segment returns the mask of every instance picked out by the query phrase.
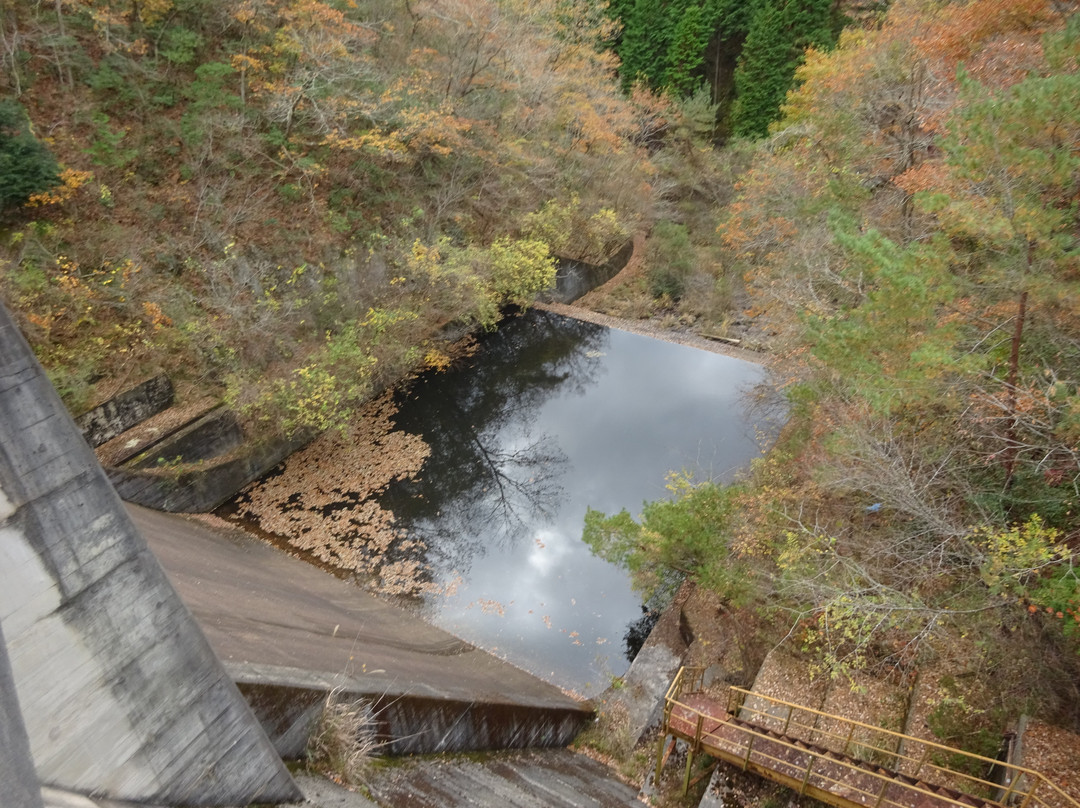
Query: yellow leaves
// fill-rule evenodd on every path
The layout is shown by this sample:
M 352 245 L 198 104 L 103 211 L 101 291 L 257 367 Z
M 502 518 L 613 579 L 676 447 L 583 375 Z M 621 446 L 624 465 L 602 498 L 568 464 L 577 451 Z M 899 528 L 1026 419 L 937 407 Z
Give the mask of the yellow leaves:
M 446 156 L 461 148 L 465 142 L 465 136 L 473 127 L 473 122 L 457 117 L 446 104 L 432 109 L 421 105 L 402 107 L 395 113 L 384 111 L 386 122 L 365 132 L 347 136 L 334 131 L 325 136 L 323 144 L 339 150 L 372 153 L 395 160 L 414 159 L 430 155 Z M 395 104 L 403 99 L 385 95 L 380 101 L 381 105 Z
M 537 210 L 526 215 L 523 227 L 524 232 L 532 238 L 542 240 L 548 244 L 552 252 L 558 256 L 598 264 L 606 260 L 617 246 L 621 246 L 629 235 L 627 226 L 621 222 L 617 213 L 609 208 L 601 208 L 591 213 L 576 193 L 568 199 L 553 199 L 546 202 Z
M 239 53 L 231 56 L 230 63 L 234 70 L 242 74 L 249 73 L 257 75 L 267 69 L 266 63 L 263 60 L 256 58 L 249 53 Z
M 418 319 L 418 313 L 405 309 L 369 308 L 366 317 L 361 323 L 362 328 L 370 329 L 375 335 L 382 335 L 390 328 L 400 323 Z
M 258 15 L 253 3 L 251 2 L 241 2 L 234 6 L 230 16 L 235 20 L 245 26 L 252 24 L 257 19 Z
M 979 527 L 973 530 L 969 539 L 985 556 L 980 570 L 985 583 L 996 591 L 1013 589 L 1044 569 L 1067 560 L 1070 556 L 1068 548 L 1060 539 L 1060 531 L 1046 526 L 1039 514 L 1033 514 L 1025 523 L 1007 528 Z
M 92 172 L 66 168 L 61 171 L 60 176 L 61 184 L 47 192 L 32 195 L 25 204 L 29 207 L 38 207 L 63 204 L 74 198 L 78 190 L 92 180 L 94 176 Z
M 173 8 L 173 0 L 141 0 L 139 7 L 139 12 L 142 22 L 148 26 L 152 26 L 165 19 Z
M 448 368 L 452 362 L 451 358 L 441 351 L 434 348 L 429 348 L 424 355 L 423 360 L 423 367 L 441 371 Z
M 344 151 L 361 152 L 370 152 L 384 156 L 393 156 L 403 154 L 405 150 L 404 145 L 391 133 L 387 133 L 380 130 L 374 130 L 353 136 L 343 136 L 334 131 L 330 133 L 323 139 L 323 144 L 333 149 Z
M 360 83 L 370 75 L 371 65 L 363 50 L 374 41 L 374 33 L 352 21 L 340 10 L 317 0 L 281 0 L 260 5 L 246 2 L 233 11 L 233 17 L 264 37 L 246 46 L 246 51 L 232 56 L 231 67 L 240 72 L 254 97 L 265 99 L 267 116 L 290 129 L 296 116 L 304 117 L 323 132 L 343 126 L 360 105 L 356 98 Z M 264 36 L 272 32 L 269 42 Z
M 693 472 L 687 471 L 669 471 L 666 477 L 665 484 L 665 489 L 677 498 L 681 498 L 686 496 L 692 492 L 699 484 L 694 481 L 693 476 Z
M 501 299 L 522 306 L 528 305 L 536 293 L 554 285 L 556 269 L 554 258 L 550 256 L 547 242 L 536 240 L 503 238 L 495 241 L 489 249 L 490 283 L 494 291 Z
M 157 302 L 145 301 L 142 306 L 145 317 L 149 320 L 152 328 L 156 331 L 161 329 L 166 326 L 172 325 L 172 320 L 164 314 Z
M 448 104 L 435 109 L 408 108 L 399 113 L 400 127 L 394 130 L 394 137 L 411 151 L 421 153 L 427 152 L 442 155 L 448 155 L 462 144 L 463 135 L 472 128 L 472 122 L 455 117 Z
M 418 239 L 413 244 L 408 263 L 409 274 L 415 277 L 423 277 L 432 283 L 437 283 L 444 274 L 442 248 L 447 245 L 447 241 L 440 241 L 433 245 L 426 245 Z

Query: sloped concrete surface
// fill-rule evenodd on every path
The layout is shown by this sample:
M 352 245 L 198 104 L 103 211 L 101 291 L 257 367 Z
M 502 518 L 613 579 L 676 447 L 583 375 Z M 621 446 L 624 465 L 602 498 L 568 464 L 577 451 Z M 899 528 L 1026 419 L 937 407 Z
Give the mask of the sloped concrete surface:
M 213 646 L 257 713 L 284 758 L 301 756 L 309 729 L 328 691 L 338 688 L 343 695 L 373 700 L 387 754 L 568 745 L 592 709 L 553 686 L 305 562 L 292 557 L 236 529 L 212 528 L 194 519 L 128 505 L 130 513 Z
M 368 783 L 372 798 L 381 806 L 409 806 L 413 808 L 448 808 L 452 806 L 480 806 L 487 808 L 640 808 L 636 789 L 619 781 L 607 766 L 567 749 L 554 750 L 532 750 L 487 756 L 482 758 L 445 757 L 410 759 L 384 767 L 373 775 Z
M 299 794 L 270 742 L 136 530 L 94 456 L 6 311 L 0 306 L 0 624 L 37 777 L 41 784 L 114 799 L 178 805 L 221 805 L 294 800 Z
M 477 808 L 643 808 L 635 789 L 618 780 L 612 770 L 600 763 L 566 749 L 554 749 L 462 756 L 457 755 L 429 756 L 387 761 L 375 764 L 362 787 L 348 789 L 318 775 L 299 774 L 294 777 L 303 797 L 301 802 L 283 808 Z M 150 806 L 93 799 L 53 789 L 45 789 L 45 808 L 157 808 Z

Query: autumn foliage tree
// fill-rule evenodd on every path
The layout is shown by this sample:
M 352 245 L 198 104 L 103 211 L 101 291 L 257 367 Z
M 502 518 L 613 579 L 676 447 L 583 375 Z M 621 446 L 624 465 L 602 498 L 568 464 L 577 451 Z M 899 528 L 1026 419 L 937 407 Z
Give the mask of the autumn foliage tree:
M 894 2 L 878 27 L 844 33 L 834 51 L 812 50 L 796 74 L 796 83 L 719 229 L 769 323 L 795 417 L 780 450 L 791 460 L 782 475 L 774 464 L 761 464 L 745 497 L 747 530 L 734 545 L 764 560 L 764 585 L 802 621 L 801 636 L 837 671 L 853 665 L 912 665 L 932 654 L 945 637 L 988 637 L 1007 625 L 1018 655 L 1029 653 L 1037 614 L 1051 615 L 1050 626 L 1073 627 L 1069 603 L 1078 600 L 1074 535 L 1080 468 L 1075 455 L 1075 397 L 1080 376 L 1076 321 L 1078 85 L 1075 8 L 1052 3 L 973 0 L 946 5 Z M 1058 631 L 1048 643 L 1068 648 L 1068 636 Z M 1003 568 L 1011 568 L 1009 592 L 1001 590 Z
M 23 120 L 3 131 L 34 153 L 3 174 L 6 206 L 29 201 L 27 227 L 5 240 L 3 296 L 15 308 L 32 307 L 74 279 L 106 278 L 103 267 L 130 266 L 130 284 L 105 315 L 84 320 L 84 337 L 107 347 L 117 336 L 105 323 L 142 323 L 139 304 L 152 301 L 161 315 L 136 352 L 59 349 L 77 331 L 33 324 L 28 310 L 21 315 L 62 386 L 84 403 L 96 381 L 132 373 L 128 365 L 156 365 L 234 402 L 260 424 L 302 424 L 296 402 L 308 402 L 310 425 L 326 425 L 334 408 L 346 410 L 368 390 L 440 354 L 434 336 L 450 321 L 491 326 L 506 303 L 525 304 L 551 280 L 553 255 L 602 261 L 623 243 L 653 205 L 649 159 L 639 144 L 642 115 L 615 82 L 616 59 L 605 47 L 614 28 L 595 4 L 560 0 L 492 3 L 488 0 L 358 4 L 333 0 L 243 0 L 225 5 L 196 0 L 67 0 L 61 4 L 3 4 L 3 89 L 20 94 L 36 127 L 67 171 L 63 178 Z M 417 269 L 416 244 L 439 256 L 440 281 Z M 572 239 L 550 226 L 557 210 Z

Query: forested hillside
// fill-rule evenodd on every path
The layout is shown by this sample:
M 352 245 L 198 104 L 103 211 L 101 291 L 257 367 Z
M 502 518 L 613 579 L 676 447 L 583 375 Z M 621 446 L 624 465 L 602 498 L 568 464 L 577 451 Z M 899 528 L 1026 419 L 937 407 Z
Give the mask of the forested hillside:
M 3 246 L 3 292 L 72 410 L 94 402 L 96 383 L 133 379 L 160 367 L 193 384 L 215 388 L 269 426 L 325 428 L 368 390 L 417 365 L 445 362 L 434 336 L 447 323 L 493 325 L 502 304 L 527 302 L 552 280 L 554 255 L 601 262 L 652 214 L 656 172 L 642 147 L 656 129 L 677 120 L 677 112 L 656 97 L 625 98 L 616 84 L 610 21 L 590 3 L 469 0 L 355 3 L 350 0 L 59 0 L 51 4 L 0 1 Z
M 1025 709 L 1080 724 L 1077 551 L 1080 542 L 1080 20 L 1076 3 L 1059 0 L 907 0 L 863 5 L 786 0 L 600 4 L 574 0 L 54 0 L 0 0 L 0 290 L 73 410 L 158 368 L 225 397 L 265 429 L 332 426 L 372 389 L 413 368 L 448 362 L 438 335 L 446 326 L 493 326 L 502 303 L 527 303 L 552 280 L 553 255 L 600 262 L 636 233 L 648 233 L 641 276 L 593 302 L 614 314 L 657 317 L 666 326 L 763 334 L 791 420 L 778 445 L 735 487 L 673 478 L 673 500 L 647 506 L 642 516 L 589 514 L 585 534 L 601 552 L 628 563 L 648 590 L 686 574 L 721 593 L 730 608 L 754 610 L 769 642 L 787 641 L 824 675 L 867 668 L 909 678 L 947 649 L 985 689 L 942 694 L 951 726 L 993 726 Z
M 1060 721 L 1079 721 L 1077 639 L 1080 599 L 1076 567 L 1080 538 L 1080 396 L 1080 21 L 1075 4 L 1040 0 L 896 1 L 876 25 L 846 29 L 834 50 L 809 52 L 778 120 L 758 147 L 731 203 L 716 214 L 728 261 L 745 274 L 755 309 L 772 327 L 775 370 L 793 417 L 780 443 L 740 485 L 728 488 L 676 481 L 677 502 L 650 504 L 640 519 L 590 513 L 586 535 L 605 553 L 629 561 L 646 587 L 663 584 L 667 569 L 688 569 L 730 600 L 768 617 L 771 642 L 783 640 L 825 675 L 868 669 L 911 677 L 934 659 L 950 658 L 969 684 L 942 689 L 940 706 L 961 730 L 951 742 L 995 744 L 1004 721 L 1028 709 Z
M 621 59 L 620 72 L 626 90 L 639 82 L 653 90 L 679 97 L 703 95 L 716 105 L 718 133 L 754 137 L 765 135 L 769 124 L 779 117 L 779 108 L 808 47 L 827 48 L 834 44 L 844 22 L 857 22 L 846 11 L 865 14 L 868 10 L 859 4 L 822 0 L 677 0 L 668 3 L 655 0 L 613 0 L 608 11 L 620 25 L 614 47 Z M 884 7 L 879 3 L 870 3 L 870 8 Z

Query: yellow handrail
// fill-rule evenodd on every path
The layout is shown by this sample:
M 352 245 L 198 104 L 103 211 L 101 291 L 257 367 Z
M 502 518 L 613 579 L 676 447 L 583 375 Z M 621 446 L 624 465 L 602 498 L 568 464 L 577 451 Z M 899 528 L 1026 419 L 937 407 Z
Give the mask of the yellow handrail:
M 829 750 L 849 755 L 856 730 L 860 729 L 894 742 L 892 747 L 879 746 L 865 738 L 858 739 L 851 757 L 860 758 L 878 753 L 890 761 L 889 768 L 914 779 L 935 780 L 933 775 L 921 776 L 925 768 L 939 772 L 948 780 L 959 778 L 969 784 L 963 790 L 987 790 L 988 794 L 1001 794 L 1000 799 L 979 796 L 985 802 L 999 805 L 1021 800 L 1021 808 L 1044 805 L 1048 808 L 1080 808 L 1080 803 L 1039 772 L 960 750 L 938 743 L 885 729 L 736 687 L 728 687 L 725 711 L 727 715 L 751 714 L 750 723 L 767 731 L 770 720 L 781 721 L 781 717 L 747 703 L 751 698 L 786 709 L 780 734 L 786 736 L 795 731 L 808 730 L 815 746 L 829 747 L 830 743 L 843 748 Z M 718 719 L 679 700 L 684 692 L 695 692 L 703 685 L 704 668 L 680 668 L 666 694 L 660 748 L 670 731 L 670 716 L 676 706 L 698 716 L 698 730 L 692 740 L 695 748 L 690 752 L 699 751 L 705 738 L 721 739 L 713 733 L 701 734 L 702 716 Z M 888 776 L 796 746 L 784 739 L 776 739 L 749 728 L 730 723 L 727 729 L 751 736 L 748 742 L 743 768 L 749 763 L 753 737 L 765 738 L 810 756 L 802 785 L 805 790 L 815 761 L 820 759 L 914 791 L 931 793 Z M 943 762 L 960 758 L 1004 769 L 1008 775 L 1002 783 L 992 782 L 935 762 L 929 758 L 935 750 Z M 819 716 L 838 723 L 846 734 L 830 731 L 817 725 Z M 888 784 L 883 784 L 880 793 L 875 795 L 874 805 L 893 804 L 883 798 Z M 813 716 L 813 723 L 805 723 L 796 719 L 796 711 Z M 915 757 L 905 753 L 910 746 L 921 747 L 921 757 Z M 900 771 L 905 763 L 915 765 L 913 772 Z M 939 800 L 956 801 L 939 794 L 933 794 Z M 658 756 L 657 776 L 662 763 Z M 830 779 L 820 774 L 817 780 Z M 759 757 L 771 757 L 758 751 Z M 1026 780 L 1026 788 L 1021 785 L 1022 778 Z M 1047 796 L 1035 795 L 1040 790 Z

